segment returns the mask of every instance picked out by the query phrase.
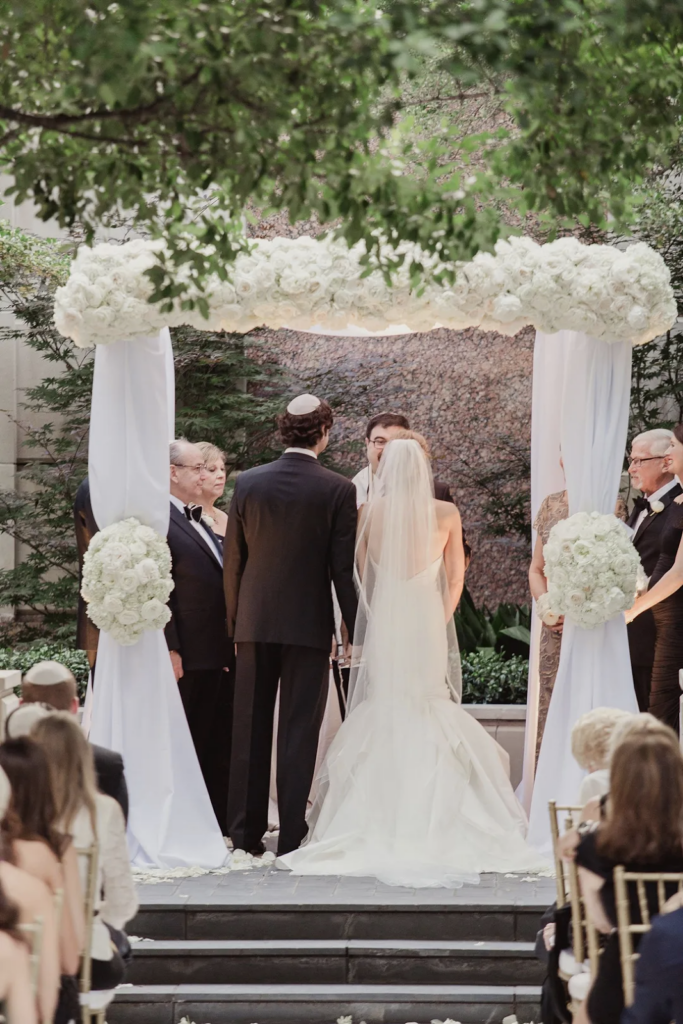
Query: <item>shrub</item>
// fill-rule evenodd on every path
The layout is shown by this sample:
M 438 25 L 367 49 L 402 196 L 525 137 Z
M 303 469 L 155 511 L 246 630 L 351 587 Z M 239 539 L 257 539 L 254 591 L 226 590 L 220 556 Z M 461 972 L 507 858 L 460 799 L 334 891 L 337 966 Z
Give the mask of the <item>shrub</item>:
M 500 704 L 525 704 L 527 695 L 527 683 L 529 663 L 526 658 L 516 655 L 506 659 L 501 653 L 490 650 L 462 654 L 463 703 Z
M 84 696 L 89 674 L 89 667 L 86 652 L 56 643 L 40 640 L 18 648 L 0 647 L 0 670 L 19 670 L 23 675 L 31 666 L 40 661 L 51 660 L 64 664 L 73 674 L 76 680 L 81 701 Z

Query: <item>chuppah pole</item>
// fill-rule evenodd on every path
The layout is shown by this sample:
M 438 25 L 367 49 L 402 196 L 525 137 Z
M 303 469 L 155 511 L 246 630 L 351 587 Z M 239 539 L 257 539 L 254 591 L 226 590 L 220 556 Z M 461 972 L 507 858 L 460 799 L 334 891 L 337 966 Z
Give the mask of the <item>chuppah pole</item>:
M 91 741 L 122 753 L 130 797 L 128 832 L 131 857 L 136 866 L 173 868 L 187 866 L 220 867 L 226 859 L 226 849 L 205 788 L 189 731 L 162 629 L 146 629 L 134 644 L 121 644 L 106 630 L 100 633 L 90 735 Z M 165 328 L 158 335 L 97 346 L 90 422 L 89 473 L 93 512 L 100 529 L 133 517 L 166 539 L 169 517 L 169 435 L 173 429 L 171 336 Z
M 579 512 L 613 513 L 618 495 L 628 424 L 632 347 L 629 341 L 610 344 L 577 332 L 563 332 L 541 341 L 542 346 L 558 345 L 555 354 L 560 370 L 561 389 L 547 398 L 546 408 L 559 407 L 560 443 L 566 478 L 570 516 Z M 581 628 L 567 618 L 564 627 L 559 667 L 553 691 L 540 752 L 531 805 L 529 841 L 544 853 L 550 850 L 548 815 L 549 798 L 566 805 L 575 802 L 583 773 L 571 754 L 571 726 L 582 714 L 600 705 L 638 712 L 633 685 L 625 621 L 622 613 L 590 629 Z M 532 442 L 538 444 L 545 426 L 540 420 L 535 421 Z

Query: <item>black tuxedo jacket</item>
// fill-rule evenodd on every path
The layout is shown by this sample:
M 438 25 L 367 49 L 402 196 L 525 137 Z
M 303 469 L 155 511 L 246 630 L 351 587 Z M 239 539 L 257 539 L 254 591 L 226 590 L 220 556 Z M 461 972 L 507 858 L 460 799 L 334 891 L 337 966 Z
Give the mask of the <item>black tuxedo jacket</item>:
M 75 534 L 78 552 L 79 572 L 79 591 L 77 617 L 77 646 L 83 650 L 97 650 L 99 637 L 99 630 L 87 615 L 86 604 L 80 593 L 82 578 L 83 559 L 92 538 L 99 530 L 92 511 L 90 496 L 89 481 L 87 476 L 80 485 L 76 493 L 73 509 Z
M 652 574 L 659 558 L 662 534 L 665 530 L 671 515 L 676 515 L 680 508 L 672 500 L 683 492 L 677 483 L 660 499 L 665 507 L 662 512 L 648 514 L 633 538 L 633 542 L 639 555 L 645 572 L 648 577 Z M 652 610 L 647 610 L 637 617 L 628 627 L 629 644 L 632 665 L 649 665 L 653 664 L 656 633 Z M 634 509 L 627 524 L 633 528 L 640 512 Z
M 237 479 L 229 516 L 224 551 L 224 572 L 228 627 L 236 642 L 282 643 L 329 650 L 335 630 L 330 582 L 334 583 L 344 622 L 352 636 L 358 602 L 352 577 L 357 517 L 355 487 L 351 481 L 327 469 L 309 454 L 285 453 L 277 461 L 242 473 Z
M 218 669 L 231 666 L 232 648 L 227 632 L 222 572 L 220 562 L 195 528 L 180 510 L 171 502 L 168 540 L 172 561 L 172 574 L 175 585 L 168 601 L 172 617 L 165 630 L 168 648 L 179 652 L 185 671 L 197 671 Z

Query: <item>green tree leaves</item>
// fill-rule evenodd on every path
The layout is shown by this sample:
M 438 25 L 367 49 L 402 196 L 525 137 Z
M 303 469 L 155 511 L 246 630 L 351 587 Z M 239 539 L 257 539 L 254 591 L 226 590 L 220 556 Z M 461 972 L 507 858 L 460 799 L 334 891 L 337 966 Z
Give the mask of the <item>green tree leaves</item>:
M 678 4 L 635 0 L 337 0 L 333 4 L 307 0 L 154 0 L 93 0 L 85 10 L 77 0 L 6 0 L 0 11 L 0 166 L 11 174 L 16 198 L 34 198 L 42 217 L 83 224 L 90 238 L 97 225 L 132 216 L 139 229 L 168 236 L 173 261 L 157 275 L 157 298 L 178 293 L 174 267 L 183 262 L 200 281 L 209 272 L 225 273 L 242 239 L 242 213 L 250 204 L 337 226 L 351 243 L 361 239 L 376 252 L 381 239 L 416 241 L 448 260 L 469 258 L 506 230 L 505 210 L 533 211 L 549 230 L 581 220 L 602 226 L 609 216 L 625 223 L 632 214 L 632 190 L 654 164 L 667 165 L 680 137 L 683 23 Z M 496 133 L 463 137 L 451 104 L 427 137 L 411 131 L 406 84 L 423 70 L 426 61 L 438 61 L 452 97 L 498 95 L 508 117 Z M 465 189 L 474 161 L 476 186 Z

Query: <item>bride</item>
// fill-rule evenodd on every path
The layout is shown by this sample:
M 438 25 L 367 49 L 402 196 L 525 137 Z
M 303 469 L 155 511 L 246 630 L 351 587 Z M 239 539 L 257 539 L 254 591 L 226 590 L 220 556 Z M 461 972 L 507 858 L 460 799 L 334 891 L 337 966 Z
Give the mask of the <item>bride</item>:
M 277 861 L 298 874 L 371 875 L 388 884 L 411 886 L 457 886 L 478 881 L 479 872 L 534 871 L 548 866 L 524 842 L 525 816 L 511 789 L 504 751 L 460 705 L 460 662 L 453 620 L 465 577 L 460 515 L 453 504 L 435 500 L 425 441 L 418 434 L 406 432 L 388 444 L 381 459 L 375 498 L 361 510 L 356 549 L 356 580 L 360 595 L 349 699 L 349 713 L 331 746 L 320 774 L 318 795 L 310 817 L 307 844 Z

